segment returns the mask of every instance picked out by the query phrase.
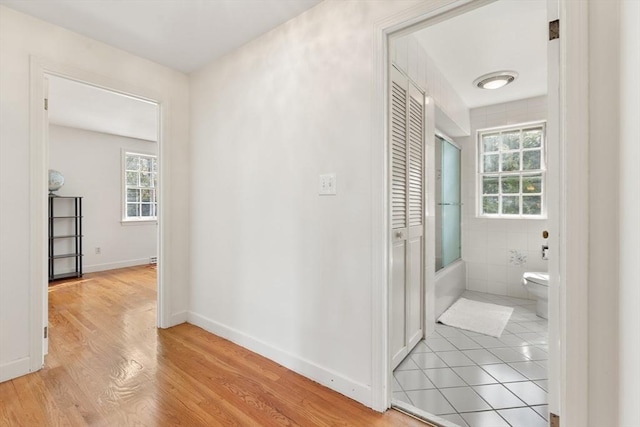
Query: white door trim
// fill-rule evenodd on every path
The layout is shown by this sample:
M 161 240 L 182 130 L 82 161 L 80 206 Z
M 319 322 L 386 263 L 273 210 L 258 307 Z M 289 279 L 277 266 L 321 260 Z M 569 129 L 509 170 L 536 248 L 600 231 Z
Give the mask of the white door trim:
M 560 2 L 561 37 L 560 44 L 560 122 L 559 177 L 560 197 L 557 256 L 559 260 L 561 281 L 556 282 L 560 289 L 560 355 L 559 371 L 560 383 L 559 410 L 563 425 L 586 425 L 588 386 L 587 341 L 588 327 L 587 323 L 588 235 L 588 149 L 588 63 L 587 2 Z M 372 309 L 372 407 L 381 412 L 390 407 L 389 307 L 388 300 L 389 272 L 389 210 L 388 195 L 390 182 L 387 153 L 387 119 L 388 39 L 391 34 L 408 31 L 410 27 L 430 18 L 445 19 L 454 8 L 456 14 L 465 9 L 471 9 L 490 2 L 482 0 L 435 0 L 426 2 L 377 23 L 374 27 L 373 82 L 373 119 L 372 188 L 377 189 L 372 196 L 372 280 L 373 284 Z
M 582 426 L 588 424 L 588 328 L 589 202 L 588 174 L 589 168 L 589 107 L 588 2 L 560 1 L 560 118 L 559 122 L 560 140 L 559 172 L 560 190 L 558 247 L 560 288 L 559 302 L 560 320 L 559 353 L 560 389 L 560 410 L 561 424 L 565 426 Z
M 127 95 L 132 97 L 154 102 L 159 106 L 160 124 L 158 144 L 158 153 L 161 171 L 160 179 L 168 174 L 163 171 L 169 171 L 169 156 L 162 155 L 165 150 L 164 141 L 169 121 L 169 101 L 149 88 L 132 85 L 68 65 L 47 60 L 31 55 L 30 60 L 30 204 L 31 207 L 29 240 L 30 244 L 30 329 L 30 372 L 40 370 L 44 363 L 45 345 L 43 338 L 43 329 L 47 324 L 47 293 L 48 281 L 46 264 L 48 258 L 46 241 L 47 237 L 47 211 L 49 142 L 46 136 L 43 102 L 45 94 L 45 74 L 55 75 Z M 169 186 L 160 184 L 160 200 L 158 220 L 158 262 L 157 323 L 158 327 L 165 328 L 170 326 L 170 291 L 164 278 L 169 277 L 169 264 L 163 261 L 164 257 L 165 237 L 169 235 L 167 228 L 170 222 L 167 217 L 170 204 Z

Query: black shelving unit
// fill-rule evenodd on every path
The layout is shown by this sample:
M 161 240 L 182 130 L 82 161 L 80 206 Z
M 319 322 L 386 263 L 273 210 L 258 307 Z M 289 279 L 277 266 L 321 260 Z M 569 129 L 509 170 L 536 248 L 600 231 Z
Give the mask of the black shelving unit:
M 83 275 L 83 264 L 82 259 L 83 255 L 82 244 L 82 197 L 70 196 L 58 196 L 50 194 L 48 203 L 49 233 L 48 251 L 49 255 L 48 273 L 49 281 L 78 277 Z M 66 264 L 68 270 L 69 265 L 76 265 L 72 272 L 56 273 L 56 261 L 72 258 L 71 264 Z

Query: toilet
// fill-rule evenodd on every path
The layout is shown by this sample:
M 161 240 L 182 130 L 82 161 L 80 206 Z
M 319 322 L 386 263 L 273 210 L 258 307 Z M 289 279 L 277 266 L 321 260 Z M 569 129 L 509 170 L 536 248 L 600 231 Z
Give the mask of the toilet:
M 548 283 L 549 277 L 547 272 L 526 272 L 523 274 L 522 283 L 523 287 L 536 297 L 537 300 L 536 315 L 545 319 L 548 319 Z

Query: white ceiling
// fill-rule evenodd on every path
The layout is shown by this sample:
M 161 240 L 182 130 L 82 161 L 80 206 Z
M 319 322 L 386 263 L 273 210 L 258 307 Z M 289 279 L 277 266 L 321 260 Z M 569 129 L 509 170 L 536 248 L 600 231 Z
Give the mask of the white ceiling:
M 445 21 L 441 22 L 415 33 L 417 38 L 468 107 L 472 108 L 543 95 L 547 93 L 547 23 L 546 0 L 500 0 Z M 512 70 L 518 72 L 520 76 L 511 84 L 498 90 L 484 90 L 473 86 L 473 81 L 481 75 L 500 70 Z
M 190 72 L 217 58 L 318 4 L 321 0 L 131 0 L 124 1 L 102 0 L 0 0 L 5 5 L 184 72 Z M 416 32 L 416 36 L 469 108 L 546 94 L 546 54 L 547 38 L 546 0 L 501 0 Z M 153 141 L 157 140 L 157 106 L 90 86 L 52 77 L 50 89 L 50 123 Z M 494 92 L 473 87 L 472 81 L 483 74 L 504 69 L 517 71 L 521 76 L 512 84 Z
M 48 76 L 49 84 L 49 106 L 48 115 L 50 124 L 65 126 L 152 141 L 158 141 L 158 108 L 157 104 L 145 101 L 70 80 L 54 76 Z
M 1 4 L 180 71 L 188 73 L 199 68 L 287 21 L 318 4 L 321 0 L 130 0 L 123 1 L 102 0 L 0 0 Z M 158 105 L 66 79 L 50 76 L 49 99 L 49 122 L 53 124 L 153 141 L 158 139 Z
M 123 1 L 102 0 L 0 0 L 1 4 L 156 62 L 186 73 L 193 71 L 263 34 L 318 4 L 321 0 L 130 0 Z

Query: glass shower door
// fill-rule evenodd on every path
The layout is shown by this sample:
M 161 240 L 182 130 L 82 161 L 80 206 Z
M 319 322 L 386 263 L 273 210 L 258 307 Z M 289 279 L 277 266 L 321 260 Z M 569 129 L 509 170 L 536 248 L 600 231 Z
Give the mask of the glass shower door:
M 451 143 L 439 137 L 441 152 L 441 160 L 439 209 L 436 211 L 441 217 L 439 223 L 441 254 L 437 255 L 436 270 L 438 270 L 461 258 L 461 214 L 460 149 Z

